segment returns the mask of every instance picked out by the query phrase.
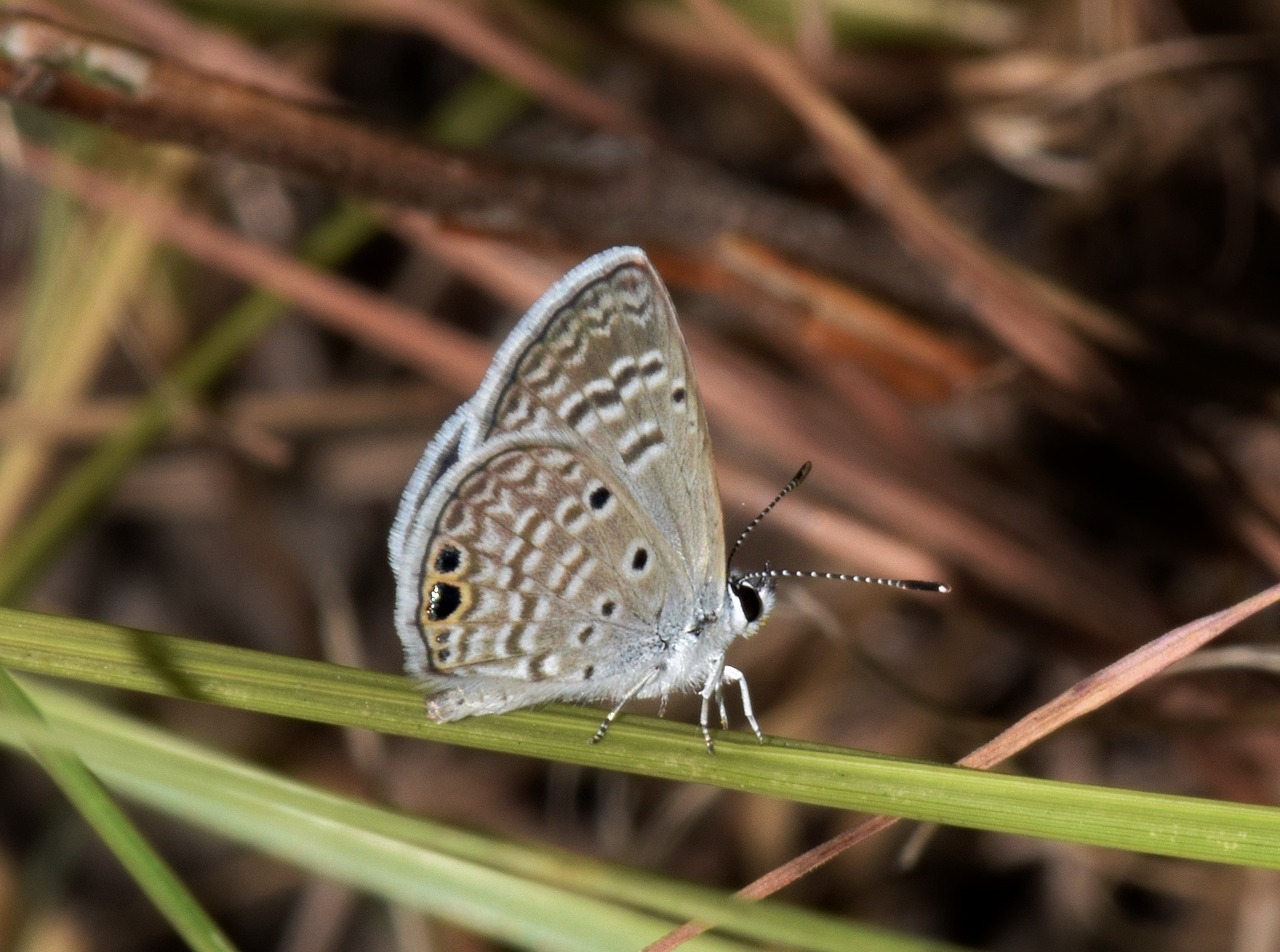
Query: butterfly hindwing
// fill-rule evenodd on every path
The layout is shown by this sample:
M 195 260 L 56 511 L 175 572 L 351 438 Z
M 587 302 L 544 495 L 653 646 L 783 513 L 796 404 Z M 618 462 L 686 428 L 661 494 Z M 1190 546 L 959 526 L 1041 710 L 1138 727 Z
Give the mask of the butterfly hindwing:
M 437 484 L 417 512 L 408 533 L 411 544 L 423 552 L 412 623 L 425 649 L 413 673 L 428 683 L 447 677 L 460 693 L 492 696 L 505 679 L 523 683 L 557 682 L 555 697 L 603 697 L 628 689 L 635 669 L 660 658 L 664 633 L 682 626 L 685 619 L 670 617 L 674 605 L 666 590 L 677 554 L 667 539 L 654 536 L 649 520 L 624 484 L 570 447 L 527 443 L 519 436 L 497 439 L 479 454 L 459 461 Z M 458 716 L 475 712 L 463 706 Z

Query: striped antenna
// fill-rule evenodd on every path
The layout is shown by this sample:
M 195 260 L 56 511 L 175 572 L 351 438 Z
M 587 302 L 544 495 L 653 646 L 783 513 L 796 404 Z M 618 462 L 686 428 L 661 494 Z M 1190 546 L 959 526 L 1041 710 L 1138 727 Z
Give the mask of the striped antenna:
M 800 485 L 810 473 L 811 463 L 807 460 L 800 468 L 795 475 L 782 489 L 777 495 L 741 532 L 730 551 L 726 565 L 731 566 L 736 553 L 751 532 L 783 498 Z
M 951 591 L 951 587 L 945 583 L 918 580 L 886 578 L 808 570 L 766 569 L 739 577 L 739 583 L 768 578 L 782 578 L 786 577 L 836 580 L 881 585 L 906 590 L 944 594 Z
M 735 580 L 738 584 L 770 578 L 803 578 L 836 580 L 887 586 L 904 590 L 944 594 L 951 591 L 950 585 L 938 582 L 906 579 L 895 579 L 808 570 L 766 569 L 740 576 Z M 811 472 L 811 463 L 807 460 L 777 495 L 742 531 L 735 542 L 728 556 L 727 565 L 731 566 L 734 556 L 750 533 L 772 510 L 779 502 L 802 483 Z

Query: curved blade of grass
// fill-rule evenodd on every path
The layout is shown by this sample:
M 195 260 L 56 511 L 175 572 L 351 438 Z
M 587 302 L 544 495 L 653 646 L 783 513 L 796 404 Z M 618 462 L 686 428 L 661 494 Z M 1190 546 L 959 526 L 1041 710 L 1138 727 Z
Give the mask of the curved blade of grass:
M 53 727 L 45 743 L 67 745 L 110 783 L 135 800 L 320 873 L 503 940 L 531 948 L 637 948 L 686 916 L 714 917 L 727 932 L 792 948 L 838 952 L 851 948 L 888 952 L 943 948 L 782 905 L 746 903 L 711 890 L 540 847 L 510 843 L 352 800 L 265 771 L 49 687 L 28 683 Z M 0 718 L 0 742 L 19 741 L 12 720 Z
M 55 744 L 23 739 L 23 731 L 17 730 L 11 736 L 11 743 L 26 750 L 45 770 L 188 945 L 201 952 L 234 952 L 234 946 L 202 908 L 170 867 L 154 850 L 75 753 Z M 43 724 L 42 711 L 8 672 L 0 669 L 0 708 L 10 713 L 12 721 L 27 722 L 37 729 Z
M 404 678 L 73 619 L 0 609 L 0 665 L 105 685 L 222 704 L 284 716 L 683 781 L 692 781 L 801 802 L 1161 855 L 1280 869 L 1280 809 L 1007 776 L 777 738 L 762 746 L 746 733 L 720 734 L 715 757 L 707 755 L 696 727 L 634 716 L 622 717 L 603 744 L 587 743 L 600 720 L 597 710 L 560 706 L 436 726 L 424 719 L 421 697 Z

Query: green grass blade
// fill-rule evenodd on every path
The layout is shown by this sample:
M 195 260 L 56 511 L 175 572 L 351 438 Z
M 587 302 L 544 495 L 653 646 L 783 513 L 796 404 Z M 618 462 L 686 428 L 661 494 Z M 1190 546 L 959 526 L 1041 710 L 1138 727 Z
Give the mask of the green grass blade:
M 690 917 L 714 920 L 746 938 L 817 952 L 841 952 L 852 947 L 877 952 L 910 952 L 941 947 L 773 903 L 744 903 L 717 892 L 535 846 L 508 843 L 331 794 L 248 765 L 49 687 L 30 685 L 56 731 L 52 741 L 67 744 L 112 785 L 138 801 L 322 874 L 527 949 L 638 948 Z M 20 738 L 11 720 L 0 719 L 0 739 L 15 744 Z M 711 940 L 694 948 L 730 950 L 741 946 Z
M 695 727 L 640 717 L 622 717 L 603 744 L 588 744 L 600 716 L 595 710 L 561 706 L 436 726 L 424 720 L 421 698 L 403 678 L 71 619 L 0 609 L 0 665 L 105 685 L 217 703 L 268 713 L 683 781 L 691 781 L 807 803 L 1147 853 L 1280 869 L 1280 809 L 1006 776 L 775 738 L 762 747 L 742 732 L 721 734 L 715 756 L 707 755 Z
M 234 946 L 203 909 L 164 860 L 158 855 L 75 753 L 55 744 L 29 741 L 24 745 L 22 731 L 15 731 L 12 738 L 14 745 L 24 748 L 45 770 L 188 945 L 199 952 L 233 952 Z M 43 723 L 42 710 L 8 672 L 0 669 L 0 708 L 11 714 L 10 721 L 25 722 L 37 727 Z

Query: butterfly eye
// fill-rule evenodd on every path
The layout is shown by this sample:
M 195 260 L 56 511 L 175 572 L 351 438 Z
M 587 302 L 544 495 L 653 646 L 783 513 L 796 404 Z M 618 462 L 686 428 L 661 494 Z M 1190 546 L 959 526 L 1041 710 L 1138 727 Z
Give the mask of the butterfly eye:
M 748 623 L 752 623 L 761 617 L 764 609 L 763 602 L 758 592 L 750 584 L 742 583 L 735 586 L 733 591 L 738 600 L 742 612 Z

